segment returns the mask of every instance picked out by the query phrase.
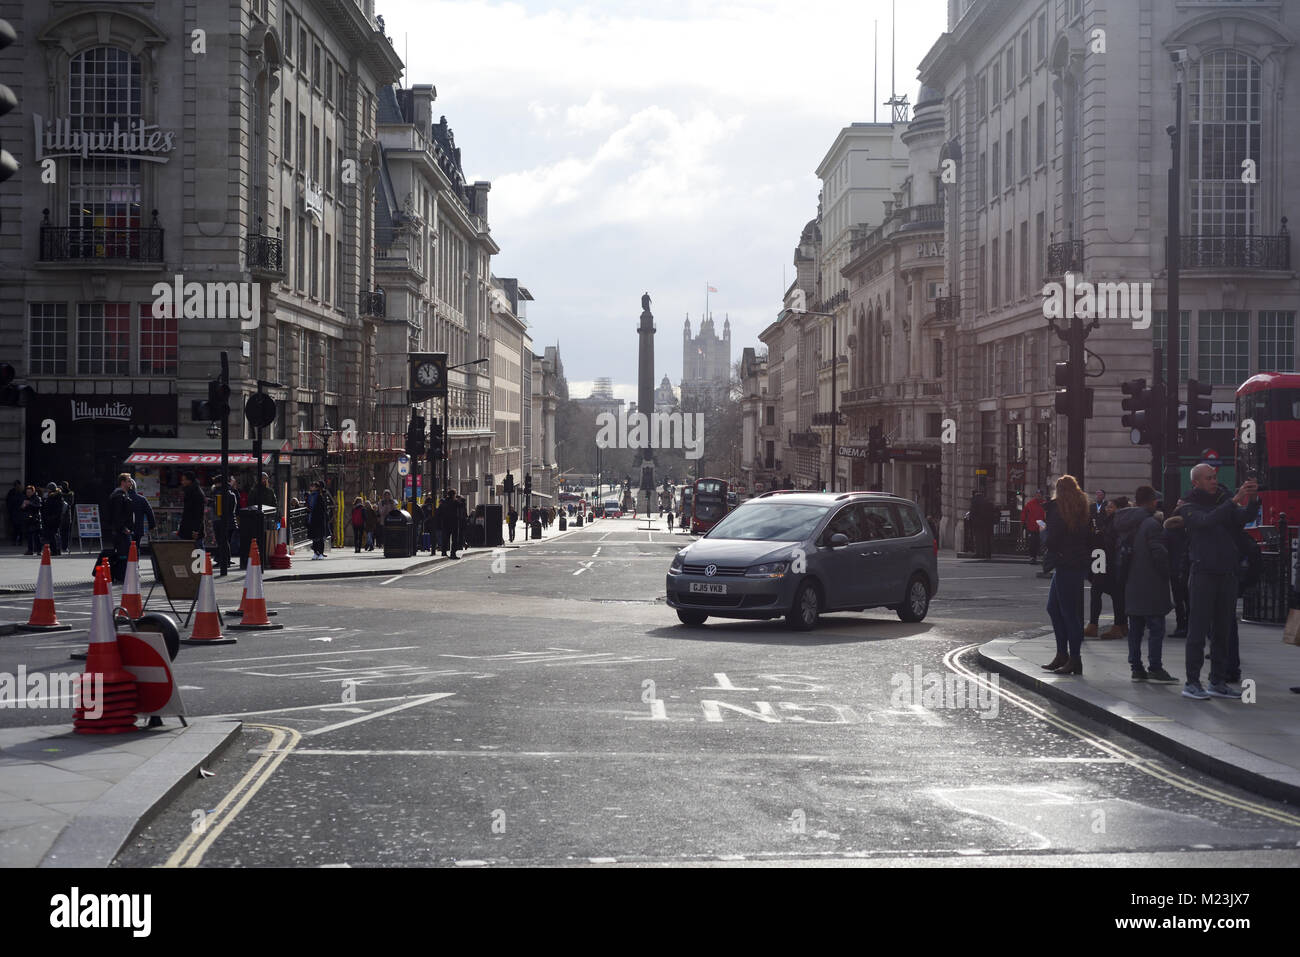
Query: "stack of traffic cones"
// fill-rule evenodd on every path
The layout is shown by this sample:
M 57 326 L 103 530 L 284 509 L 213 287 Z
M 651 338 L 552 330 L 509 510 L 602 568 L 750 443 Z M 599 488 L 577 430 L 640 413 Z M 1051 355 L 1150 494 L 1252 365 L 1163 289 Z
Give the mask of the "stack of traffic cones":
M 108 579 L 102 568 L 96 568 L 86 669 L 80 679 L 80 699 L 74 713 L 74 730 L 78 733 L 122 733 L 135 730 L 138 696 L 134 677 L 124 670 L 118 649 Z M 97 718 L 88 716 L 99 711 Z
M 143 614 L 143 602 L 140 590 L 140 583 L 138 549 L 136 543 L 132 542 L 130 546 L 121 597 L 121 606 L 131 619 L 139 619 Z
M 71 626 L 58 621 L 54 607 L 53 580 L 49 546 L 45 545 L 43 549 L 31 614 L 27 623 L 18 626 L 18 630 L 43 632 L 52 631 L 71 630 Z
M 194 614 L 195 618 L 192 632 L 189 638 L 181 639 L 182 643 L 207 645 L 236 643 L 237 639 L 224 636 L 221 630 L 221 620 L 216 601 L 210 553 L 205 553 L 205 567 L 200 582 Z
M 283 628 L 282 624 L 273 624 L 269 622 L 263 590 L 261 561 L 257 542 L 250 542 L 249 566 L 247 571 L 244 597 L 241 603 L 242 623 L 230 625 L 230 630 L 270 630 Z

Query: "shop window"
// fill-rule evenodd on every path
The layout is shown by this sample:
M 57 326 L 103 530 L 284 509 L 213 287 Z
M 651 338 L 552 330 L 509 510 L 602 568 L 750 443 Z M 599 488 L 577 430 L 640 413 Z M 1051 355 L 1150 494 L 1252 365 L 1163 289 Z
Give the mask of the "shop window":
M 155 316 L 154 305 L 150 303 L 140 303 L 139 376 L 176 376 L 178 363 L 178 340 L 177 319 L 171 315 Z
M 65 303 L 34 303 L 29 304 L 28 371 L 30 375 L 66 375 L 68 371 L 68 309 Z
M 77 375 L 99 375 L 130 376 L 130 305 L 126 303 L 83 303 L 78 305 L 77 351 Z

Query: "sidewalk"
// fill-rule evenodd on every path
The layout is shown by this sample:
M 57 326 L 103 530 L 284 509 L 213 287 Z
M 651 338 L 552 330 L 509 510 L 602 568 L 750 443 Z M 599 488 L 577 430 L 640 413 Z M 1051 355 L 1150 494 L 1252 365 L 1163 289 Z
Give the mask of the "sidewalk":
M 1040 638 L 1010 637 L 987 642 L 978 651 L 985 666 L 1009 679 L 1079 711 L 1193 767 L 1270 798 L 1300 803 L 1300 695 L 1288 690 L 1300 684 L 1300 648 L 1282 643 L 1282 627 L 1242 623 L 1239 629 L 1244 679 L 1255 681 L 1255 704 L 1223 699 L 1198 701 L 1182 697 L 1185 640 L 1166 638 L 1163 648 L 1164 668 L 1180 680 L 1178 684 L 1155 684 L 1131 681 L 1126 640 L 1086 640 L 1083 647 L 1083 676 L 1056 676 L 1041 669 L 1056 654 L 1052 629 L 1045 627 Z
M 118 735 L 75 735 L 70 724 L 0 729 L 0 867 L 107 867 L 130 838 L 177 792 L 239 734 L 242 723 L 231 719 L 190 719 L 189 727 L 181 728 L 175 718 L 167 718 L 165 728 Z

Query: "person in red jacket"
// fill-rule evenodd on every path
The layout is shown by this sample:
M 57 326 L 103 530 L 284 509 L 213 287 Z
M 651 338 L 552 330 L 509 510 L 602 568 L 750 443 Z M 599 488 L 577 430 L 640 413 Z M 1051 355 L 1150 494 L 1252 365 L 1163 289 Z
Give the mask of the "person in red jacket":
M 1045 504 L 1043 490 L 1036 490 L 1034 497 L 1025 504 L 1022 513 L 1022 520 L 1024 532 L 1026 536 L 1031 564 L 1037 564 L 1039 559 L 1040 530 L 1045 522 Z

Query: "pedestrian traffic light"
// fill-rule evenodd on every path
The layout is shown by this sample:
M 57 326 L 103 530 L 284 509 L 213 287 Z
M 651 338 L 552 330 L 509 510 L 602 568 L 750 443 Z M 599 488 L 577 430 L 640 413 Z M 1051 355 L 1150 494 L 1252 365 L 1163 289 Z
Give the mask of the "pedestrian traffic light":
M 2 363 L 0 367 L 0 406 L 12 406 L 25 407 L 35 395 L 35 391 L 32 387 L 15 385 L 16 371 L 15 367 L 7 363 Z
M 229 400 L 231 393 L 229 385 L 219 378 L 210 381 L 208 387 L 207 411 L 211 420 L 223 420 L 228 417 L 230 410 Z
M 1121 420 L 1123 425 L 1136 433 L 1136 440 L 1133 444 L 1149 444 L 1151 440 L 1149 429 L 1151 424 L 1149 412 L 1151 401 L 1151 393 L 1144 378 L 1124 381 L 1120 389 L 1125 396 L 1121 404 L 1125 412 Z
M 19 166 L 13 155 L 0 147 L 0 183 L 17 173 Z M 0 84 L 0 116 L 10 113 L 17 108 L 18 104 L 17 98 L 11 89 L 4 84 Z M 16 32 L 11 24 L 5 20 L 0 19 L 0 51 L 16 43 L 17 39 Z
M 1087 419 L 1093 417 L 1094 389 L 1085 386 L 1077 390 L 1072 382 L 1074 373 L 1071 362 L 1063 361 L 1054 364 L 1054 380 L 1057 388 L 1055 395 L 1055 411 L 1060 415 Z
M 1188 379 L 1187 388 L 1188 427 L 1194 429 L 1207 429 L 1211 427 L 1212 421 L 1212 385 L 1204 384 L 1195 379 Z
M 438 419 L 434 419 L 433 426 L 430 435 L 430 441 L 428 455 L 429 461 L 434 462 L 441 461 L 446 457 L 445 452 L 445 443 L 442 425 Z
M 514 478 L 512 473 L 507 473 L 503 481 L 503 490 L 506 495 L 513 495 L 515 488 Z
M 869 427 L 868 434 L 867 461 L 875 463 L 885 462 L 886 458 L 886 443 L 882 426 L 874 425 Z
M 532 491 L 532 480 L 531 473 L 526 473 L 524 479 L 524 493 L 527 495 L 531 495 Z
M 405 450 L 410 457 L 419 458 L 424 454 L 426 446 L 425 431 L 426 422 L 423 416 L 418 413 L 413 413 L 408 428 L 405 444 Z

